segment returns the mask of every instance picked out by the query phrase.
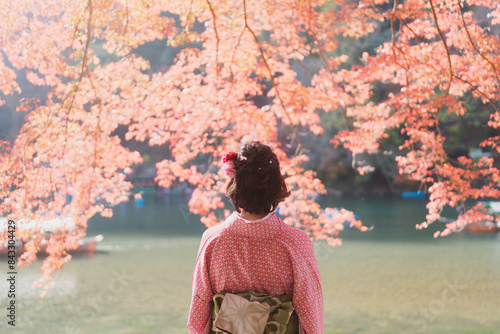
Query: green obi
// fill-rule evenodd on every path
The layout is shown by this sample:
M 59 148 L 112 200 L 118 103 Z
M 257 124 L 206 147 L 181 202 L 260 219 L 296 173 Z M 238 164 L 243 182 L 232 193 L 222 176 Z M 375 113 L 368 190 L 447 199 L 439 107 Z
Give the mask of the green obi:
M 273 296 L 247 291 L 234 294 L 226 294 L 229 296 L 224 303 L 226 292 L 221 291 L 213 296 L 214 305 L 212 315 L 213 322 L 212 323 L 211 333 L 240 334 L 235 331 L 252 333 L 262 331 L 263 334 L 293 334 L 298 333 L 298 318 L 289 296 L 285 294 L 278 296 Z

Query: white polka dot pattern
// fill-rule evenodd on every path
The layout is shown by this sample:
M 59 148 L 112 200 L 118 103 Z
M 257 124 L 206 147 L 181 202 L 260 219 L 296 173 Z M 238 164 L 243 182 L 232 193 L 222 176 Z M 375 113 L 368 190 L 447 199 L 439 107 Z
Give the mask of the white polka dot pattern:
M 276 214 L 271 214 L 259 221 L 246 221 L 234 211 L 223 224 L 209 228 L 203 235 L 192 279 L 193 292 L 188 324 L 189 332 L 202 334 L 211 316 L 213 295 L 222 290 L 230 293 L 234 293 L 248 290 L 277 296 L 286 293 L 291 297 L 301 325 L 308 334 L 323 334 L 323 303 L 320 274 L 314 254 L 313 245 L 306 233 L 296 228 L 287 226 Z

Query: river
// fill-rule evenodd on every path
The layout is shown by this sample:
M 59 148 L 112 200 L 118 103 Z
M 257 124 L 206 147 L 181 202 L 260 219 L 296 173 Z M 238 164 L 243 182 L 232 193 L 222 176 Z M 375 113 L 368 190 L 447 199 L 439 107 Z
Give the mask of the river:
M 379 199 L 326 199 L 321 200 L 324 206 L 344 207 L 354 211 L 367 226 L 374 225 L 374 230 L 362 233 L 356 230 L 342 232 L 343 246 L 331 248 L 321 243 L 316 244 L 316 253 L 322 278 L 325 308 L 325 330 L 329 334 L 352 333 L 465 333 L 500 333 L 500 234 L 458 234 L 436 239 L 431 236 L 440 226 L 436 225 L 422 231 L 415 230 L 415 224 L 425 220 L 425 200 Z M 186 325 L 191 293 L 190 279 L 203 228 L 197 216 L 188 213 L 185 197 L 145 195 L 143 203 L 129 202 L 117 206 L 112 219 L 96 217 L 89 222 L 88 235 L 103 234 L 105 239 L 97 246 L 95 254 L 75 256 L 55 277 L 55 287 L 43 298 L 37 297 L 37 290 L 30 287 L 40 275 L 41 260 L 18 270 L 16 293 L 17 316 L 15 329 L 8 325 L 4 314 L 0 327 L 1 333 L 165 333 L 170 334 L 187 333 Z M 0 301 L 6 315 L 6 281 L 2 279 Z

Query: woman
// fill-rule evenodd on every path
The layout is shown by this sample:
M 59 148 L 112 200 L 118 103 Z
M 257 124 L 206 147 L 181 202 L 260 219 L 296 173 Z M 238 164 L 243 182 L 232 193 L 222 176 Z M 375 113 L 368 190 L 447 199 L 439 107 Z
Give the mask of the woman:
M 270 147 L 259 142 L 252 142 L 241 147 L 238 154 L 233 152 L 225 154 L 223 161 L 224 170 L 230 179 L 226 188 L 226 193 L 236 210 L 221 224 L 210 228 L 203 234 L 192 278 L 193 291 L 188 323 L 190 333 L 209 333 L 218 329 L 216 322 L 224 307 L 223 302 L 219 316 L 214 319 L 214 296 L 220 292 L 231 295 L 249 291 L 258 296 L 289 296 L 299 324 L 294 332 L 302 331 L 311 334 L 323 334 L 323 303 L 319 272 L 311 241 L 304 231 L 288 226 L 274 212 L 280 202 L 290 195 L 280 171 L 279 161 Z M 258 321 L 253 318 L 243 327 L 256 325 Z M 252 329 L 247 328 L 239 331 L 253 333 Z M 248 313 L 249 318 L 256 316 Z

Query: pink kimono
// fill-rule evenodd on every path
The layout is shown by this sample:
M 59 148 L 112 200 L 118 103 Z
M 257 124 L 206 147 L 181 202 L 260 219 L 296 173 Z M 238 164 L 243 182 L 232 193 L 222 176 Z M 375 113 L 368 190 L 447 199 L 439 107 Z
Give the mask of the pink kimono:
M 237 212 L 233 212 L 223 224 L 209 228 L 203 235 L 192 278 L 192 287 L 193 291 L 188 323 L 190 333 L 207 333 L 211 325 L 212 298 L 214 294 L 222 290 L 229 293 L 235 293 L 243 291 L 250 291 L 277 296 L 285 293 L 290 296 L 299 319 L 300 324 L 307 334 L 323 334 L 323 302 L 320 275 L 313 250 L 313 245 L 305 232 L 287 225 L 275 214 L 271 213 L 259 220 L 248 221 L 240 217 Z

